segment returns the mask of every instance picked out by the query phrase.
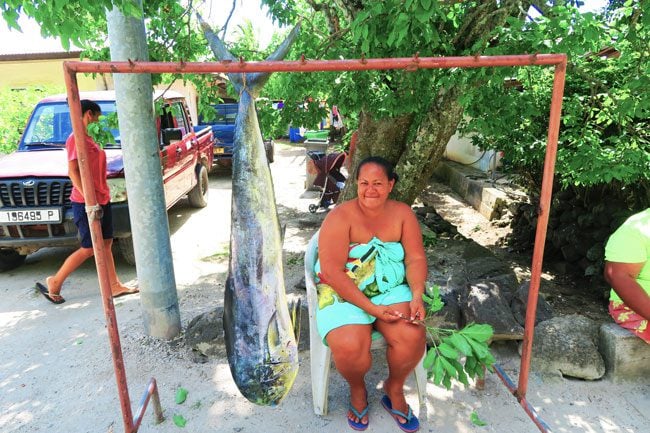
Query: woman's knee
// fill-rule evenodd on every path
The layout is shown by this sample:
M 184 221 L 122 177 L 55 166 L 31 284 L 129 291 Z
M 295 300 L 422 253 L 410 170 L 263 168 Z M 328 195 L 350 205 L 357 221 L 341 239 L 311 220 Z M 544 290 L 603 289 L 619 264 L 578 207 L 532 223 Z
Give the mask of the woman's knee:
M 338 329 L 330 332 L 327 337 L 327 341 L 335 361 L 339 365 L 347 362 L 354 363 L 362 367 L 369 366 L 371 361 L 370 349 L 371 343 L 371 337 L 370 330 L 362 330 L 352 329 L 346 330 Z
M 385 332 L 384 335 L 386 341 L 389 346 L 411 348 L 420 346 L 424 347 L 426 337 L 425 330 L 423 326 L 407 323 L 405 322 L 397 327 L 391 329 L 390 332 Z

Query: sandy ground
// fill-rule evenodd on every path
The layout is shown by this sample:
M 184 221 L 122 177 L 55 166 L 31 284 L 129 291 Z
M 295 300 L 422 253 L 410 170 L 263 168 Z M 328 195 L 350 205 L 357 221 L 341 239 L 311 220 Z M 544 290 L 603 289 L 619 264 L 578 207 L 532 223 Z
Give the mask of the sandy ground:
M 89 262 L 66 282 L 63 293 L 68 302 L 56 307 L 34 291 L 34 284 L 55 271 L 70 249 L 46 249 L 30 256 L 23 267 L 0 275 L 0 432 L 124 432 L 108 339 L 93 262 Z M 253 406 L 237 392 L 225 359 L 215 359 L 197 365 L 181 340 L 165 342 L 146 337 L 143 332 L 139 294 L 115 300 L 132 406 L 134 413 L 149 378 L 156 377 L 166 421 L 155 426 L 151 407 L 145 415 L 140 432 L 279 432 L 296 431 L 334 432 L 349 431 L 345 419 L 348 397 L 344 382 L 333 369 L 330 380 L 329 413 L 324 418 L 312 414 L 309 351 L 301 352 L 299 375 L 290 393 L 277 408 Z M 169 213 L 175 273 L 183 327 L 195 316 L 221 304 L 227 262 L 223 253 L 227 252 L 230 205 L 230 176 L 218 173 L 211 175 L 209 207 L 197 211 L 180 202 Z M 533 373 L 529 379 L 527 398 L 553 432 L 650 432 L 650 380 L 616 385 L 606 380 L 591 382 L 568 380 L 543 381 Z M 407 399 L 421 419 L 423 432 L 534 432 L 539 430 L 496 375 L 490 374 L 482 391 L 457 385 L 450 392 L 429 383 L 426 404 L 419 408 L 413 380 L 408 382 Z M 285 253 L 287 290 L 291 290 L 302 274 L 302 253 L 321 217 L 307 214 L 308 205 L 315 202 L 314 193 L 304 193 L 305 162 L 304 149 L 278 146 L 272 167 L 282 223 L 286 224 Z M 371 432 L 400 432 L 379 403 L 386 367 L 379 352 L 368 378 Z M 515 382 L 519 371 L 519 358 L 512 346 L 494 347 L 498 362 Z M 134 280 L 136 271 L 117 258 L 118 272 L 123 281 Z M 176 404 L 173 397 L 180 386 L 190 392 L 184 404 Z M 171 417 L 181 415 L 188 421 L 184 429 L 176 426 Z M 469 421 L 473 411 L 487 425 L 480 427 Z M 469 219 L 478 218 L 471 208 L 459 202 Z

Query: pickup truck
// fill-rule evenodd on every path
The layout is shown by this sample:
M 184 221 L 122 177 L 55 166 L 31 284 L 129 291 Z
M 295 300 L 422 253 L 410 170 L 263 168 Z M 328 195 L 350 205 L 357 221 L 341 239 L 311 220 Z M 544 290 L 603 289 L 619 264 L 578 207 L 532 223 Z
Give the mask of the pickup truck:
M 232 166 L 232 159 L 234 144 L 235 121 L 238 111 L 238 103 L 223 103 L 210 106 L 215 110 L 215 116 L 212 120 L 207 120 L 200 116 L 198 129 L 207 126 L 211 127 L 216 140 L 214 148 L 214 158 L 215 166 L 228 167 Z M 274 143 L 272 139 L 264 139 L 264 144 L 268 162 L 272 163 L 274 159 Z
M 72 130 L 66 95 L 55 95 L 42 100 L 35 106 L 20 140 L 17 151 L 0 159 L 0 272 L 20 266 L 28 255 L 46 246 L 79 246 L 77 230 L 73 220 L 70 199 L 72 184 L 67 172 L 67 157 L 65 143 Z M 207 205 L 208 171 L 212 168 L 214 140 L 211 128 L 194 129 L 184 96 L 175 92 L 156 92 L 154 99 L 162 99 L 164 109 L 154 119 L 158 133 L 161 165 L 166 205 L 168 209 L 186 195 L 192 207 L 203 207 Z M 135 264 L 131 234 L 124 169 L 119 131 L 111 130 L 115 141 L 104 146 L 107 157 L 107 176 L 110 189 L 113 215 L 114 235 L 119 250 L 127 263 Z M 113 91 L 83 92 L 79 97 L 97 102 L 105 115 L 116 111 L 115 95 Z

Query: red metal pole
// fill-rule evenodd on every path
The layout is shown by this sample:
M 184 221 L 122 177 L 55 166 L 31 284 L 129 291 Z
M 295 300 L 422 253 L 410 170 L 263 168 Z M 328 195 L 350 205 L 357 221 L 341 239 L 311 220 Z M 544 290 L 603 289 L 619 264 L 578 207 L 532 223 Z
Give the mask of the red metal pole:
M 76 72 L 87 73 L 211 73 L 215 72 L 234 73 L 281 72 L 352 71 L 398 69 L 413 71 L 422 69 L 496 67 L 511 66 L 556 65 L 551 104 L 549 127 L 539 212 L 533 256 L 521 365 L 518 388 L 513 392 L 536 425 L 544 432 L 542 422 L 525 399 L 530 363 L 534 326 L 545 240 L 548 221 L 559 130 L 567 60 L 566 54 L 545 54 L 523 55 L 419 58 L 418 54 L 408 58 L 339 60 L 309 60 L 289 61 L 233 62 L 229 61 L 200 63 L 124 62 L 87 62 L 71 61 L 63 62 L 75 137 L 78 144 L 80 164 L 85 192 L 93 197 L 85 197 L 87 204 L 96 202 L 93 190 L 84 186 L 91 184 L 86 176 L 84 135 L 76 77 Z M 94 241 L 100 239 L 101 233 L 98 221 L 93 220 L 91 227 L 96 260 L 113 353 L 116 373 L 126 431 L 131 432 L 133 427 L 132 418 L 113 303 L 108 286 L 104 258 L 103 243 Z M 149 388 L 148 393 L 157 401 L 157 389 L 155 385 Z M 506 385 L 515 390 L 511 381 L 507 381 L 496 369 Z M 147 401 L 146 399 L 138 415 L 138 426 Z M 157 417 L 160 404 L 154 404 Z
M 562 54 L 537 54 L 533 55 L 484 56 L 462 57 L 429 57 L 421 58 L 417 56 L 405 58 L 378 59 L 332 60 L 268 61 L 250 62 L 243 61 L 233 62 L 226 61 L 200 63 L 131 62 L 66 61 L 66 67 L 77 72 L 86 73 L 209 73 L 218 72 L 231 73 L 279 72 L 351 71 L 401 69 L 412 71 L 422 69 L 496 67 L 502 66 L 555 65 L 560 63 L 567 57 Z
M 133 421 L 119 334 L 108 274 L 108 270 L 100 220 L 96 217 L 97 213 L 92 208 L 97 205 L 93 182 L 86 158 L 87 152 L 85 140 L 86 134 L 82 120 L 82 116 L 78 85 L 75 72 L 66 68 L 64 63 L 64 74 L 67 90 L 68 102 L 70 109 L 70 114 L 77 152 L 86 209 L 88 217 L 95 260 L 106 321 L 116 377 L 122 412 L 125 432 L 132 432 Z
M 567 62 L 565 57 L 561 64 L 556 65 L 555 70 L 550 112 L 549 126 L 540 201 L 532 263 L 531 276 L 527 305 L 524 336 L 519 380 L 516 395 L 519 399 L 525 399 L 527 388 L 537 305 L 543 258 L 549 214 L 558 141 L 561 117 L 561 111 Z
M 540 418 L 533 406 L 524 398 L 518 398 L 519 403 L 534 423 L 542 433 L 551 433 L 551 430 L 544 420 Z M 505 371 L 498 364 L 494 364 L 495 371 L 504 384 L 512 394 L 516 395 L 516 387 Z

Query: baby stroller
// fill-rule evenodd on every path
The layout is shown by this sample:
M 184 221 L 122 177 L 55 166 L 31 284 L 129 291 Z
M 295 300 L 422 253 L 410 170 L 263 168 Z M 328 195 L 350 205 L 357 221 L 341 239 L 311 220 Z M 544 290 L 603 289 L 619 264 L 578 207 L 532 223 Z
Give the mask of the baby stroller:
M 346 178 L 340 171 L 345 159 L 345 153 L 335 153 L 325 154 L 324 152 L 312 151 L 307 151 L 307 155 L 311 158 L 316 168 L 317 172 L 313 185 L 322 189 L 322 193 L 318 204 L 309 204 L 309 212 L 314 213 L 320 208 L 326 209 L 331 205 L 337 202 L 340 192 L 344 185 Z

